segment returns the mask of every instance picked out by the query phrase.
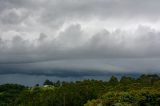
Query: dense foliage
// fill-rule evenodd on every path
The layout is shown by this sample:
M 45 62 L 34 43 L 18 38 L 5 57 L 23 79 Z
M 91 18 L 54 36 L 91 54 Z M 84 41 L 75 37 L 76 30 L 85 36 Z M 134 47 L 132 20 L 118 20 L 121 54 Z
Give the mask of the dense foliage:
M 43 86 L 39 86 L 38 83 L 36 86 L 32 87 L 25 87 L 21 85 L 14 84 L 10 84 L 0 85 L 0 106 L 84 106 L 137 106 L 160 106 L 160 79 L 159 75 L 141 75 L 140 77 L 136 79 L 131 77 L 126 76 L 122 76 L 120 80 L 119 80 L 114 76 L 111 77 L 109 81 L 93 80 L 87 80 L 72 82 L 62 82 L 60 81 L 54 82 L 47 80 L 45 81 Z
M 5 85 L 0 85 L 0 106 L 7 106 L 9 104 L 14 102 L 19 94 L 25 89 L 26 89 L 24 86 L 15 84 L 3 84 Z

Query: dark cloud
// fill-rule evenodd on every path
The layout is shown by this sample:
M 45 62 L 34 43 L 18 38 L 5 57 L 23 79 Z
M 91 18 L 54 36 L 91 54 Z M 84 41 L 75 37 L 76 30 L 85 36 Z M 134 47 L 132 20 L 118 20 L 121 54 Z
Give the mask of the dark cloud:
M 101 76 L 111 72 L 124 72 L 128 73 L 133 72 L 156 72 L 160 69 L 159 65 L 160 51 L 159 44 L 160 46 L 160 22 L 159 5 L 160 1 L 156 0 L 104 0 L 57 0 L 0 0 L 0 73 L 3 77 L 8 74 L 15 74 L 41 76 L 49 77 L 54 76 L 66 78 L 67 77 Z

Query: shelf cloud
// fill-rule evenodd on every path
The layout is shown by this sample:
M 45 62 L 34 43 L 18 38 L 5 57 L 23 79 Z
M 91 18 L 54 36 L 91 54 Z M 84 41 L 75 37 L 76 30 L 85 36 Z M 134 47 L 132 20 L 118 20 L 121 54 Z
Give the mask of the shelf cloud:
M 116 0 L 64 0 L 35 0 L 34 2 L 31 0 L 0 0 L 0 76 L 15 74 L 21 74 L 29 76 L 54 76 L 62 78 L 69 77 L 99 76 L 110 73 L 142 73 L 159 72 L 160 52 L 160 20 L 159 5 L 160 1 L 156 0 Z

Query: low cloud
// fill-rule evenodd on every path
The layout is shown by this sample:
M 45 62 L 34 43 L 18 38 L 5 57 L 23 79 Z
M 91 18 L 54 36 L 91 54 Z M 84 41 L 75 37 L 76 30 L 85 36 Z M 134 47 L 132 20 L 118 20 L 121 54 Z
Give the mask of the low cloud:
M 1 38 L 1 45 L 2 43 L 0 54 L 0 62 L 1 74 L 12 74 L 16 73 L 20 74 L 35 75 L 58 76 L 58 77 L 81 76 L 88 76 L 101 75 L 109 73 L 119 73 L 117 72 L 126 73 L 130 73 L 134 72 L 138 73 L 147 72 L 157 72 L 159 67 L 156 65 L 159 65 L 153 61 L 160 61 L 155 59 L 155 58 L 159 59 L 160 54 L 159 47 L 159 36 L 160 32 L 153 29 L 149 27 L 144 26 L 140 26 L 135 30 L 133 30 L 131 34 L 129 31 L 117 30 L 111 32 L 105 29 L 89 37 L 85 37 L 85 32 L 78 23 L 70 26 L 63 31 L 60 32 L 57 36 L 52 39 L 48 39 L 48 36 L 44 33 L 40 33 L 39 37 L 33 40 L 26 40 L 22 37 L 18 36 L 13 37 L 12 40 L 6 42 Z M 138 63 L 142 65 L 138 65 Z
M 0 74 L 4 76 L 8 74 L 20 74 L 27 75 L 43 76 L 72 77 L 76 76 L 77 77 L 102 75 L 106 75 L 108 73 L 130 73 L 134 72 L 138 73 L 159 72 L 160 52 L 160 28 L 159 12 L 160 6 L 158 5 L 160 1 L 156 0 L 140 0 L 142 1 L 134 0 L 91 0 L 57 0 L 35 0 L 34 2 L 31 0 L 0 0 Z
M 75 24 L 77 25 L 72 25 L 67 28 L 63 31 L 58 34 L 58 36 L 51 39 L 48 39 L 46 34 L 42 33 L 41 32 L 39 36 L 37 39 L 31 40 L 27 40 L 22 37 L 17 35 L 18 36 L 13 37 L 12 40 L 8 41 L 1 39 L 1 52 L 0 50 L 1 56 L 0 54 L 1 61 L 0 59 L 1 64 L 4 63 L 12 63 L 16 62 L 17 63 L 26 62 L 26 63 L 42 61 L 50 61 L 68 59 L 87 59 L 114 58 L 158 58 L 160 55 L 159 44 L 160 36 L 159 38 L 160 32 L 145 26 L 141 26 L 139 27 L 131 33 L 128 31 L 116 30 L 112 32 L 109 31 L 105 29 L 89 37 L 85 37 L 85 31 L 82 30 L 80 24 Z

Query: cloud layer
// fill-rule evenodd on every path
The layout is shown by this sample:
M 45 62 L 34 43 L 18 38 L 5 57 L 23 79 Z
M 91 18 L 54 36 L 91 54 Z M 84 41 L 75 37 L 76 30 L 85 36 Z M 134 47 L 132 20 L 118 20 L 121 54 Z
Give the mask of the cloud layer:
M 0 50 L 1 48 L 0 62 L 1 64 L 14 63 L 29 63 L 33 62 L 58 60 L 73 59 L 88 59 L 115 58 L 156 58 L 160 56 L 159 43 L 160 45 L 160 32 L 145 26 L 140 26 L 135 30 L 128 32 L 130 31 L 116 30 L 111 32 L 105 29 L 102 30 L 92 35 L 86 35 L 86 32 L 82 30 L 81 25 L 79 24 L 75 24 L 68 27 L 63 31 L 59 32 L 56 37 L 50 38 L 45 34 L 44 33 L 40 33 L 38 37 L 35 39 L 31 40 L 27 40 L 23 38 L 23 35 L 18 35 L 14 36 L 11 40 L 3 40 L 1 37 L 0 43 L 1 45 Z
M 139 73 L 148 72 L 158 72 L 160 68 L 159 66 L 160 58 L 160 34 L 159 5 L 160 1 L 156 0 L 140 0 L 142 1 L 134 0 L 91 0 L 51 0 L 35 0 L 34 2 L 31 0 L 0 0 L 0 75 L 11 74 L 40 75 L 63 77 L 94 76 L 98 75 L 99 76 L 112 72 L 141 72 Z

